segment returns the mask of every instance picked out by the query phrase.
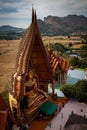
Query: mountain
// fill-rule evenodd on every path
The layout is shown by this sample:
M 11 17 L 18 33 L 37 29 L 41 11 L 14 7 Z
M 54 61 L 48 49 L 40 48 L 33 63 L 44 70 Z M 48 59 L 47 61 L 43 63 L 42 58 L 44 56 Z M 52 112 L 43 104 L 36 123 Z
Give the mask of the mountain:
M 69 15 L 65 17 L 49 16 L 45 17 L 43 21 L 40 19 L 38 19 L 38 23 L 40 30 L 41 34 L 44 35 L 69 35 L 70 33 L 74 33 L 87 32 L 87 17 L 80 15 L 81 16 L 75 15 Z M 5 26 L 0 26 L 0 32 L 6 32 L 10 33 L 14 32 L 17 33 L 21 33 L 23 34 L 25 30 L 26 29 L 14 27 L 7 25 L 3 25 Z
M 20 31 L 18 32 L 24 31 L 24 29 L 11 26 L 7 25 L 2 25 L 4 26 L 0 26 L 0 32 L 13 32 Z
M 25 29 L 15 27 L 7 25 L 2 25 L 4 26 L 0 26 L 0 40 L 11 40 L 18 39 L 23 36 Z
M 87 17 L 80 15 L 81 16 L 75 15 L 69 15 L 65 17 L 49 16 L 45 17 L 44 20 L 45 21 L 43 21 L 39 19 L 38 22 L 40 30 L 42 34 L 55 35 L 69 35 L 70 33 L 74 33 L 87 32 Z

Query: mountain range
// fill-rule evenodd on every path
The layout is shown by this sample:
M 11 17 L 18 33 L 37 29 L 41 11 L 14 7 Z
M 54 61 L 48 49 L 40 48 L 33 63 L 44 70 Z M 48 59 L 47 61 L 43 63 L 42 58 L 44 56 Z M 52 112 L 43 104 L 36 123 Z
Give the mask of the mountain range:
M 75 15 L 67 15 L 69 16 L 62 17 L 52 16 L 48 16 L 43 19 L 45 20 L 38 19 L 38 23 L 40 30 L 41 34 L 46 35 L 69 35 L 70 33 L 74 33 L 87 32 L 87 17 L 80 15 L 81 16 Z M 0 26 L 0 32 L 7 31 L 22 31 L 25 29 L 19 28 L 14 27 L 7 25 L 3 26 Z
M 14 27 L 9 25 L 2 25 L 4 26 L 0 26 L 0 32 L 16 32 L 14 31 L 19 32 L 20 32 L 24 30 L 23 28 Z
M 46 33 L 50 35 L 52 34 L 57 35 L 55 34 L 60 35 L 62 35 L 67 34 L 65 35 L 72 33 L 87 32 L 87 17 L 83 16 L 71 15 L 69 15 L 65 17 L 50 16 L 45 17 L 44 20 L 45 21 L 39 20 L 38 21 L 38 22 L 41 33 L 46 34 Z

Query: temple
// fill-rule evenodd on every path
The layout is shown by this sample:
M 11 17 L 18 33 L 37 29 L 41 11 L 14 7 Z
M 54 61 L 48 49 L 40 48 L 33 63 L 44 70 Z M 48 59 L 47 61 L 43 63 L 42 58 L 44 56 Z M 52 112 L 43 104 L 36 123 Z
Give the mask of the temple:
M 57 55 L 57 56 L 50 51 L 48 49 L 48 54 L 45 48 L 42 40 L 41 35 L 39 31 L 37 20 L 36 12 L 32 7 L 32 21 L 30 26 L 26 31 L 20 43 L 19 49 L 17 54 L 17 58 L 16 62 L 15 69 L 14 73 L 12 75 L 11 84 L 12 88 L 9 93 L 9 99 L 10 107 L 15 117 L 22 117 L 23 115 L 26 117 L 30 117 L 36 113 L 40 107 L 42 105 L 48 101 L 52 101 L 52 98 L 49 96 L 48 91 L 48 85 L 50 81 L 52 84 L 53 94 L 54 92 L 54 88 L 53 83 L 55 78 L 60 82 L 64 81 L 67 73 L 69 64 L 68 63 L 66 60 L 61 57 Z
M 56 51 L 52 51 L 51 49 L 48 49 L 48 56 L 50 60 L 51 67 L 53 75 L 53 81 L 56 82 L 56 80 L 59 85 L 62 84 L 66 83 L 68 68 L 69 70 L 69 63 L 66 59 L 59 55 L 60 54 Z

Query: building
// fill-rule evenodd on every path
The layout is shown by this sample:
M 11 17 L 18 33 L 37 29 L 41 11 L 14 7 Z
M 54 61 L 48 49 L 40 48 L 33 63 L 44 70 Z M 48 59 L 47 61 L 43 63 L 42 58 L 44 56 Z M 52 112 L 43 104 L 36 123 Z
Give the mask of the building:
M 63 84 L 66 83 L 68 68 L 69 70 L 69 63 L 66 59 L 61 56 L 60 55 L 58 52 L 59 51 L 52 51 L 50 45 L 48 48 L 48 56 L 50 60 L 51 67 L 53 75 L 53 80 L 55 84 L 56 80 L 58 84 L 62 84 L 61 83 Z
M 48 86 L 49 82 L 53 83 L 53 76 L 54 74 L 58 76 L 59 74 L 59 69 L 61 69 L 61 71 L 66 73 L 68 71 L 64 69 L 66 68 L 66 62 L 62 59 L 59 63 L 58 57 L 53 59 L 57 60 L 55 61 L 57 62 L 52 61 L 53 55 L 49 55 L 49 52 L 48 55 L 43 44 L 39 30 L 37 22 L 36 12 L 33 8 L 32 10 L 32 21 L 30 26 L 26 31 L 21 41 L 18 52 L 17 57 L 16 63 L 15 70 L 12 76 L 11 84 L 12 88 L 9 92 L 9 99 L 10 107 L 15 117 L 20 120 L 21 120 L 22 118 L 24 123 L 24 119 L 29 120 L 33 117 L 40 107 L 41 106 L 45 103 L 48 102 L 47 104 L 45 104 L 51 108 L 51 106 L 47 105 L 48 104 L 53 105 L 55 106 L 55 110 L 51 110 L 54 111 L 58 108 L 52 103 L 49 103 L 53 99 L 49 96 L 48 91 Z M 54 89 L 52 84 L 53 91 L 54 93 Z M 61 68 L 58 67 L 60 66 Z M 56 73 L 57 71 L 57 75 Z

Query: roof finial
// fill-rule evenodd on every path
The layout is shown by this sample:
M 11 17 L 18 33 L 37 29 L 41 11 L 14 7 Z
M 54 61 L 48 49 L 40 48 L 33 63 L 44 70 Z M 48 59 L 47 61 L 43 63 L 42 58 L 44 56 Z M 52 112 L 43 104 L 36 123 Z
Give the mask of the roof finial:
M 34 12 L 33 3 L 32 6 L 32 24 L 34 21 Z
M 48 48 L 51 50 L 51 48 L 50 37 L 49 38 Z
M 51 55 L 52 52 L 50 40 L 50 38 L 49 36 L 49 41 L 47 50 L 48 50 L 49 55 Z
M 34 18 L 36 24 L 37 21 L 36 10 L 35 11 L 35 15 Z

